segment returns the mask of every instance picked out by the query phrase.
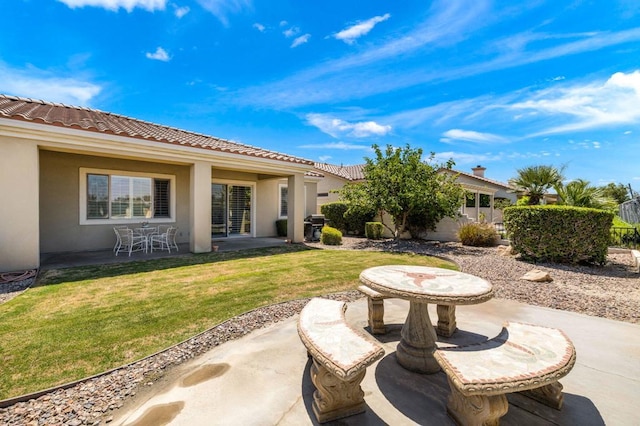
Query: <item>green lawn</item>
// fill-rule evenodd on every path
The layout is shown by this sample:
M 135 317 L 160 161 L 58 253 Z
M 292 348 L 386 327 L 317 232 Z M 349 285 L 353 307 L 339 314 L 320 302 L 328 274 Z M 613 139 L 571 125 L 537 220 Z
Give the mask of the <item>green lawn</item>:
M 229 253 L 219 253 L 118 264 L 47 271 L 40 276 L 37 286 L 0 306 L 0 351 L 3 372 L 0 376 L 0 399 L 21 395 L 82 378 L 134 361 L 184 340 L 229 318 L 259 306 L 357 288 L 359 274 L 364 268 L 385 264 L 411 264 L 446 267 L 454 270 L 456 266 L 440 259 L 414 255 L 359 251 L 313 250 L 294 245 L 284 247 Z

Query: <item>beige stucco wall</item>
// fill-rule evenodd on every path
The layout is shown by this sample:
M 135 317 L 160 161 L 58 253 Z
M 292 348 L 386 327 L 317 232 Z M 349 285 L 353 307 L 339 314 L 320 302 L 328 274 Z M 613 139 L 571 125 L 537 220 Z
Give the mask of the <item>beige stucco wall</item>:
M 437 225 L 435 231 L 432 231 L 420 236 L 420 238 L 431 240 L 443 241 L 447 242 L 452 241 L 459 241 L 457 234 L 458 229 L 464 224 L 470 222 L 470 220 L 464 217 L 456 218 L 444 217 Z
M 317 185 L 317 193 L 328 193 L 328 195 L 321 197 L 317 197 L 317 206 L 316 211 L 318 214 L 322 212 L 320 209 L 322 205 L 327 203 L 334 202 L 339 200 L 339 194 L 335 193 L 331 193 L 332 190 L 339 190 L 349 181 L 324 172 L 324 178 L 319 181 Z
M 0 272 L 20 271 L 39 267 L 39 241 L 38 236 L 39 224 L 38 217 L 39 213 L 38 184 L 38 150 L 37 143 L 33 141 L 17 140 L 5 137 L 0 137 L 0 192 L 3 200 L 0 204 L 0 266 Z
M 88 250 L 98 250 L 113 247 L 115 240 L 113 224 L 95 225 L 80 225 L 79 214 L 80 167 L 150 173 L 175 174 L 177 195 L 175 223 L 169 220 L 161 223 L 171 223 L 179 229 L 175 240 L 179 243 L 189 242 L 189 194 L 190 168 L 185 166 L 109 158 L 49 151 L 40 151 L 40 249 L 43 253 Z

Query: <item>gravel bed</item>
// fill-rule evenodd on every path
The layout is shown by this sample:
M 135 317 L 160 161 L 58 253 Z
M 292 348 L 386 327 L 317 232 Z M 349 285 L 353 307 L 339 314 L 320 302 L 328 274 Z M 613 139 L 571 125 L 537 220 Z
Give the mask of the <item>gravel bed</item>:
M 440 256 L 456 262 L 464 272 L 480 276 L 492 282 L 497 298 L 509 299 L 531 304 L 633 323 L 640 323 L 640 274 L 632 272 L 632 260 L 629 254 L 610 254 L 604 267 L 574 266 L 551 264 L 533 264 L 521 261 L 511 256 L 500 256 L 497 248 L 473 248 L 454 243 L 436 243 L 417 241 L 370 240 L 344 237 L 342 246 L 331 247 L 312 242 L 307 245 L 326 249 L 391 251 Z M 61 389 L 45 393 L 37 398 L 0 408 L 0 425 L 103 425 L 112 422 L 114 412 L 143 390 L 164 376 L 170 369 L 219 345 L 299 313 L 307 300 L 297 300 L 258 309 L 231 319 L 176 346 L 127 366 Z M 532 268 L 549 272 L 554 281 L 547 283 L 534 283 L 519 279 Z M 31 283 L 22 282 L 10 291 L 0 286 L 0 304 L 19 293 Z M 328 296 L 335 299 L 351 301 L 361 297 L 356 290 Z

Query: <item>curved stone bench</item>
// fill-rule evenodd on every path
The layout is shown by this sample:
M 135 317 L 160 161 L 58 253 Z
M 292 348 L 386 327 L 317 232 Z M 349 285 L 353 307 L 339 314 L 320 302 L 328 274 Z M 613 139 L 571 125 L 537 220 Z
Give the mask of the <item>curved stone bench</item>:
M 438 349 L 434 355 L 441 367 L 447 375 L 451 391 L 447 406 L 448 413 L 461 425 L 498 425 L 499 419 L 508 411 L 508 403 L 505 394 L 515 392 L 521 392 L 525 395 L 559 410 L 563 404 L 562 387 L 558 380 L 568 374 L 574 365 L 576 359 L 575 348 L 567 336 L 561 330 L 539 326 L 513 322 L 506 323 L 500 335 L 484 342 L 465 346 Z
M 314 298 L 308 302 L 301 312 L 298 324 L 298 333 L 309 354 L 314 360 L 310 371 L 311 379 L 316 389 L 313 396 L 313 410 L 318 422 L 322 423 L 360 413 L 365 411 L 364 393 L 360 386 L 366 372 L 365 368 L 384 356 L 384 350 L 381 344 L 351 328 L 345 321 L 346 304 L 343 302 L 319 298 Z

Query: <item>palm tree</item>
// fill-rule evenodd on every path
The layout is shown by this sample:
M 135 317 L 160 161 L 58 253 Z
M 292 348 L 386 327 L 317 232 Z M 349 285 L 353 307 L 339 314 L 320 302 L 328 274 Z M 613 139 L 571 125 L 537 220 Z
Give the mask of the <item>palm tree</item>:
M 610 197 L 606 196 L 603 188 L 591 186 L 589 181 L 581 179 L 577 179 L 565 185 L 559 184 L 554 186 L 558 196 L 558 203 L 561 204 L 579 207 L 587 207 L 610 210 L 617 208 L 617 202 Z
M 564 166 L 559 169 L 553 166 L 543 165 L 525 167 L 517 170 L 518 176 L 509 180 L 509 184 L 514 188 L 516 193 L 529 197 L 528 205 L 539 205 L 548 189 L 560 184 L 564 178 L 563 176 Z

